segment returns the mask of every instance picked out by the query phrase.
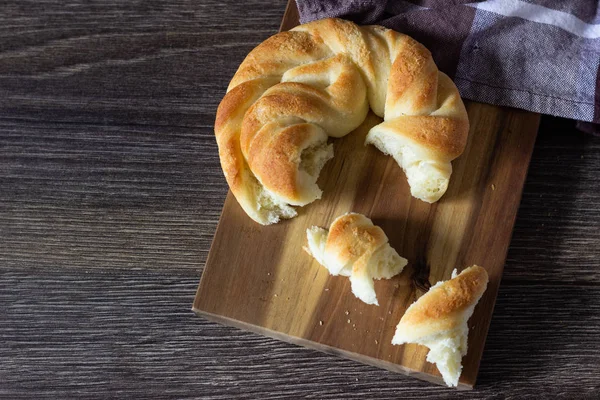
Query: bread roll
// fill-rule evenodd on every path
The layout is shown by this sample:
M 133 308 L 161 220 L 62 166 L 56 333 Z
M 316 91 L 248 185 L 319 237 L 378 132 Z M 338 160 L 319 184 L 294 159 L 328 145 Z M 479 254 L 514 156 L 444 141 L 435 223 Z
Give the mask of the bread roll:
M 392 343 L 398 345 L 408 343 L 415 343 L 429 347 L 427 362 L 435 363 L 445 382 L 449 386 L 457 386 L 462 369 L 461 359 L 467 352 L 468 327 L 467 322 L 473 313 L 475 306 L 487 288 L 488 276 L 484 268 L 477 266 L 473 266 L 466 269 L 456 276 L 456 269 L 452 275 L 452 279 L 439 282 L 410 306 L 399 322 Z
M 437 201 L 446 190 L 452 169 L 450 162 L 461 154 L 465 146 L 469 127 L 466 111 L 454 83 L 437 69 L 428 50 L 410 37 L 379 26 L 360 27 L 351 22 L 338 19 L 325 19 L 298 26 L 290 31 L 277 34 L 262 43 L 249 53 L 234 76 L 217 111 L 215 131 L 222 168 L 232 192 L 246 213 L 258 223 L 269 224 L 297 215 L 294 206 L 302 206 L 320 198 L 322 193 L 316 182 L 322 167 L 333 155 L 333 148 L 328 142 L 328 137 L 339 138 L 356 129 L 364 120 L 370 108 L 385 121 L 369 132 L 366 142 L 393 156 L 406 173 L 413 196 L 428 202 Z
M 400 273 L 408 261 L 400 256 L 388 243 L 388 239 L 382 229 L 374 225 L 370 219 L 361 214 L 355 213 L 348 213 L 335 219 L 328 230 L 314 226 L 307 230 L 308 247 L 304 249 L 310 254 L 333 275 L 349 276 L 353 294 L 365 303 L 378 305 L 373 279 L 388 279 Z

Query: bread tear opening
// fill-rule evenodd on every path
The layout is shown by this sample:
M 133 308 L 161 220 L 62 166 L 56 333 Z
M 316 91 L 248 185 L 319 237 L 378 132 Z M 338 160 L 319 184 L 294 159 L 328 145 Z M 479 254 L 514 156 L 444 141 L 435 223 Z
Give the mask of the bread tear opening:
M 419 158 L 409 146 L 401 142 L 392 135 L 371 131 L 367 137 L 367 144 L 372 144 L 385 154 L 392 156 L 405 173 L 411 190 L 411 195 L 425 202 L 432 203 L 440 199 L 447 189 L 452 169 L 451 163 L 441 163 L 424 160 Z
M 299 187 L 307 187 L 309 195 L 298 204 L 294 204 L 294 206 L 307 204 L 321 197 L 322 192 L 318 187 L 316 182 L 321 171 L 327 161 L 333 157 L 333 146 L 324 142 L 308 147 L 302 151 L 298 165 L 298 177 Z M 261 183 L 254 176 L 254 190 L 257 201 L 257 211 L 263 220 L 268 224 L 273 224 L 278 222 L 282 219 L 288 219 L 297 216 L 297 212 L 293 206 L 282 200 L 279 197 L 263 187 Z
M 257 179 L 253 177 L 254 182 L 253 183 L 256 201 L 257 201 L 256 210 L 265 224 L 273 224 L 278 222 L 282 219 L 287 219 L 295 217 L 297 213 L 295 209 L 287 204 L 278 200 L 260 184 Z
M 316 181 L 322 169 L 328 160 L 330 160 L 333 156 L 333 145 L 329 144 L 329 146 L 326 141 L 321 143 L 308 147 L 302 151 L 298 168 L 301 171 L 305 172 Z
M 297 202 L 293 205 L 303 206 L 321 198 L 322 194 L 322 190 L 318 186 L 316 182 L 323 167 L 333 156 L 333 145 L 327 143 L 326 139 L 321 142 L 309 146 L 302 151 L 297 166 L 297 182 L 298 192 L 302 194 L 302 197 L 297 199 Z
M 389 279 L 401 272 L 404 267 L 407 263 L 407 260 L 399 256 L 397 252 L 389 244 L 385 244 L 374 253 L 370 262 L 370 270 L 371 276 L 375 279 Z

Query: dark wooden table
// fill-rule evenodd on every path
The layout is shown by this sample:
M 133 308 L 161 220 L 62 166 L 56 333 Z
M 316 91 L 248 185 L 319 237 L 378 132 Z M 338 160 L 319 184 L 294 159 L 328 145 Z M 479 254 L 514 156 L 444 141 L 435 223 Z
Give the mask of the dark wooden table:
M 0 2 L 0 398 L 204 398 L 221 399 L 244 398 L 436 398 L 600 398 L 600 138 L 576 132 L 573 121 L 543 118 L 481 367 L 477 390 L 461 394 L 396 374 L 207 322 L 189 310 L 227 189 L 219 164 L 213 129 L 214 113 L 228 82 L 244 55 L 255 45 L 278 30 L 285 1 L 250 0 L 245 2 L 191 1 L 97 1 L 11 0 Z

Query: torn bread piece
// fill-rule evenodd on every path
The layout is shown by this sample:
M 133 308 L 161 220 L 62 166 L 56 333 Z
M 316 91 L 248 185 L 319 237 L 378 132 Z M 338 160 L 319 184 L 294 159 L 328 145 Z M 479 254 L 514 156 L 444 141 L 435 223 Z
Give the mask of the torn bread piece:
M 353 294 L 365 303 L 379 305 L 374 288 L 374 279 L 388 279 L 400 273 L 408 261 L 402 257 L 389 245 L 387 237 L 381 228 L 374 225 L 371 220 L 362 214 L 354 213 L 348 213 L 335 219 L 328 230 L 314 226 L 307 230 L 308 247 L 303 248 L 311 255 L 333 275 L 349 276 Z
M 414 343 L 426 346 L 430 350 L 427 356 L 427 362 L 435 363 L 447 386 L 457 386 L 462 370 L 461 359 L 467 352 L 468 329 L 467 322 L 471 316 L 476 305 L 487 288 L 488 275 L 484 268 L 475 265 L 464 270 L 459 275 L 454 269 L 451 280 L 445 281 L 440 281 L 409 307 L 397 326 L 395 334 L 392 340 L 392 344 L 400 345 L 407 343 Z

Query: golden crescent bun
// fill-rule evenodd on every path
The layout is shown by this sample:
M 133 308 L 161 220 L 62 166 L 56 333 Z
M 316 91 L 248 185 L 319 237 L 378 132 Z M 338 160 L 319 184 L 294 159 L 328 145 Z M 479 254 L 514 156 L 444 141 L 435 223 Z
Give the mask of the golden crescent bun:
M 307 230 L 308 247 L 304 249 L 311 255 L 333 275 L 341 275 L 350 277 L 352 291 L 356 297 L 368 304 L 379 305 L 374 288 L 373 279 L 388 279 L 400 273 L 408 261 L 400 256 L 388 243 L 388 238 L 380 227 L 374 225 L 371 220 L 362 214 L 354 213 L 348 213 L 335 219 L 328 230 L 314 226 Z
M 440 371 L 445 382 L 449 386 L 457 386 L 460 375 L 462 371 L 461 359 L 467 352 L 468 327 L 467 322 L 471 316 L 476 305 L 487 288 L 488 275 L 484 268 L 475 265 L 464 270 L 457 276 L 454 270 L 452 279 L 439 282 L 409 307 L 397 326 L 392 342 L 394 344 L 415 343 L 427 346 L 430 350 L 427 357 L 427 361 L 435 363 Z
M 450 162 L 464 151 L 469 127 L 467 113 L 454 83 L 437 69 L 428 50 L 410 37 L 379 26 L 360 27 L 351 22 L 338 19 L 325 19 L 298 26 L 290 31 L 279 33 L 266 40 L 249 53 L 230 82 L 227 93 L 218 107 L 215 125 L 215 131 L 222 168 L 232 192 L 247 214 L 260 224 L 269 224 L 297 215 L 294 206 L 302 206 L 320 198 L 322 193 L 316 182 L 322 167 L 333 155 L 333 146 L 327 143 L 328 137 L 342 137 L 357 128 L 364 120 L 370 108 L 385 121 L 369 131 L 366 142 L 393 156 L 406 173 L 412 195 L 428 202 L 435 202 L 445 193 L 452 168 Z

